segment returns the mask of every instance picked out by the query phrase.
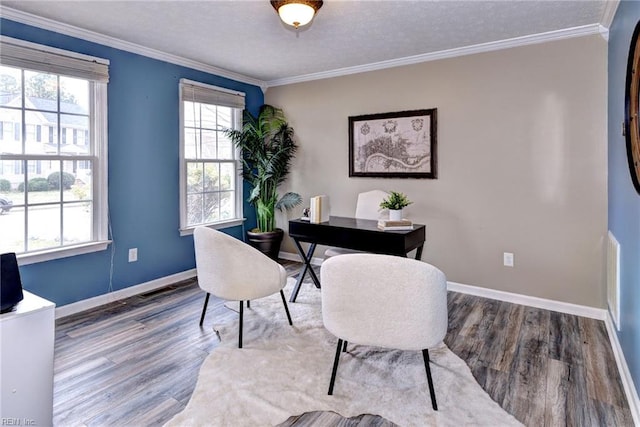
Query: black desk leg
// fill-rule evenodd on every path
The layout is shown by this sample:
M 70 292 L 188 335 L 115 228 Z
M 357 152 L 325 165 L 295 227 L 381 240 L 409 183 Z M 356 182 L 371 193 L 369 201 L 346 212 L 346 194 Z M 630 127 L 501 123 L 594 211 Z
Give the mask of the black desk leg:
M 415 255 L 415 259 L 417 260 L 421 260 L 422 252 L 423 252 L 423 248 L 424 244 L 418 247 Z
M 302 259 L 304 264 L 299 273 L 297 279 L 296 284 L 290 297 L 290 302 L 295 302 L 302 283 L 308 270 L 316 287 L 319 288 L 320 286 L 320 282 L 311 265 L 311 262 L 316 246 L 315 242 L 311 244 L 306 255 L 299 241 L 294 238 L 294 242 L 299 254 Z

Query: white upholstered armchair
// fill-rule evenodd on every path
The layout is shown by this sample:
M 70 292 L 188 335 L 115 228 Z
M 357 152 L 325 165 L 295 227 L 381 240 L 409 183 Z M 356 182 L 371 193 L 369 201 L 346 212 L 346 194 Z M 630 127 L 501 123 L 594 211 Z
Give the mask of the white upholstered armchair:
M 242 348 L 243 302 L 247 301 L 248 308 L 250 300 L 261 298 L 275 293 L 279 291 L 285 308 L 289 324 L 292 324 L 290 315 L 282 289 L 286 286 L 287 276 L 286 270 L 279 264 L 249 245 L 224 233 L 205 227 L 197 227 L 194 232 L 194 241 L 198 284 L 206 293 L 205 301 L 200 321 L 202 327 L 210 294 L 222 299 L 234 301 L 239 301 L 239 347 Z
M 355 214 L 355 218 L 364 219 L 377 220 L 381 218 L 381 212 L 380 203 L 389 195 L 387 192 L 380 190 L 372 190 L 367 192 L 359 193 L 358 195 Z M 330 247 L 326 249 L 324 254 L 325 258 L 352 253 L 362 253 L 360 251 L 344 248 L 334 247 Z
M 422 350 L 433 410 L 438 410 L 429 363 L 429 349 L 441 343 L 445 337 L 448 323 L 446 278 L 443 272 L 431 265 L 417 260 L 393 256 L 362 253 L 332 257 L 322 263 L 321 274 L 322 313 L 324 325 L 338 340 L 328 394 L 332 395 L 341 351 L 346 351 L 347 343 L 403 350 Z

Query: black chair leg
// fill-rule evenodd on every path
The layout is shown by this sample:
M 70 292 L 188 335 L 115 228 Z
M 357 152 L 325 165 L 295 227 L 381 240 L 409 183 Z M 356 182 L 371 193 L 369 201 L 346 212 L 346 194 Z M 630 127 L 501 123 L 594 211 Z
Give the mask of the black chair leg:
M 201 316 L 199 326 L 202 326 L 205 316 L 208 303 L 210 295 L 211 294 L 207 293 L 206 294 L 204 305 Z
M 288 307 L 283 290 L 280 290 L 280 294 L 282 299 L 288 320 L 289 324 L 292 325 L 292 321 Z
M 343 344 L 342 351 L 342 352 L 346 352 L 347 350 L 347 345 L 348 343 L 345 339 Z
M 239 348 L 242 348 L 243 340 L 243 301 L 239 301 Z
M 343 345 L 343 340 L 338 338 L 338 342 L 335 355 L 330 384 L 328 392 L 328 395 L 332 395 L 333 391 L 334 384 L 337 371 L 339 360 L 341 349 Z
M 438 410 L 437 406 L 435 393 L 433 383 L 429 362 L 430 361 L 429 356 L 428 349 L 424 349 L 422 350 L 428 382 L 431 400 L 433 409 L 437 411 Z
M 247 308 L 250 308 L 250 300 L 247 300 Z

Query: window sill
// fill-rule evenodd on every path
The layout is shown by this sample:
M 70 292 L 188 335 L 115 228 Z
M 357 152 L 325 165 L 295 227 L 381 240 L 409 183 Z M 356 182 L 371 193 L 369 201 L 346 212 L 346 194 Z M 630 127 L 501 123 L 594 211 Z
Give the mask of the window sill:
M 19 265 L 26 265 L 63 258 L 106 250 L 111 241 L 110 240 L 106 240 L 62 248 L 50 249 L 37 252 L 28 253 L 17 255 Z
M 208 224 L 202 224 L 197 226 L 181 229 L 179 231 L 181 236 L 185 236 L 192 235 L 195 229 L 200 226 L 205 226 L 214 229 L 220 229 L 242 225 L 243 225 L 247 218 L 243 218 L 239 219 L 235 219 L 223 222 L 214 223 Z

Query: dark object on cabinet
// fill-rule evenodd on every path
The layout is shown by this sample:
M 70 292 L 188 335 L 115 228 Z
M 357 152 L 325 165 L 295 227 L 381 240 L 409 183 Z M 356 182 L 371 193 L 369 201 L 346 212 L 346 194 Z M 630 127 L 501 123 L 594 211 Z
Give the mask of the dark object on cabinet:
M 19 303 L 23 298 L 22 285 L 17 260 L 15 253 L 6 253 L 0 255 L 0 313 L 3 313 L 11 311 L 15 305 Z

